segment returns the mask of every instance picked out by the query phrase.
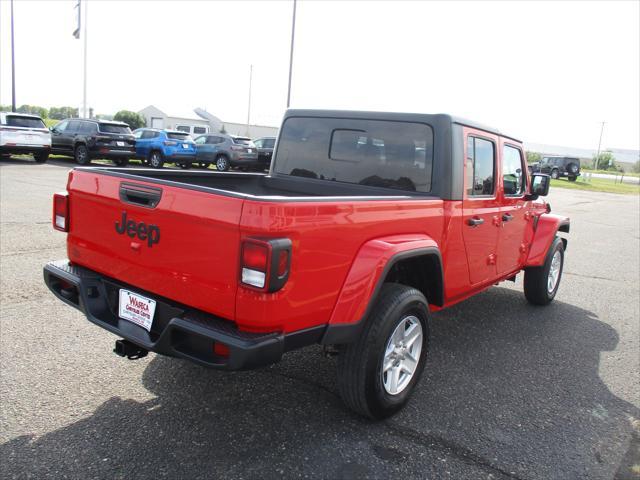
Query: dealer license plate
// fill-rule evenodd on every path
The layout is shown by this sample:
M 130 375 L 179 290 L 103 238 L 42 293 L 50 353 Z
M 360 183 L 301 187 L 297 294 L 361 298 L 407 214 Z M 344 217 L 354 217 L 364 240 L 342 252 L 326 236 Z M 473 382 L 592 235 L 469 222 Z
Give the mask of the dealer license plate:
M 182 144 L 182 148 L 184 149 L 188 149 L 189 147 L 189 145 L 187 144 Z
M 119 294 L 119 317 L 123 319 L 127 320 L 144 328 L 150 332 L 154 316 L 156 305 L 156 301 L 125 289 L 120 289 Z
M 117 146 L 122 147 L 126 146 L 125 145 L 125 142 L 121 141 L 118 141 L 116 142 Z

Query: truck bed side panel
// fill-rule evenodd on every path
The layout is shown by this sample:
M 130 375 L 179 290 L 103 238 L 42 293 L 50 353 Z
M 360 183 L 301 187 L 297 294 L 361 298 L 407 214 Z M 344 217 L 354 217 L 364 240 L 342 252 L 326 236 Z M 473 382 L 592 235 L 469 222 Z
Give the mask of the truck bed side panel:
M 341 201 L 271 203 L 246 200 L 242 215 L 241 228 L 242 237 L 261 236 L 291 238 L 293 245 L 292 251 L 291 274 L 283 289 L 273 294 L 265 294 L 241 287 L 237 290 L 236 321 L 243 328 L 266 331 L 282 329 L 285 333 L 324 324 L 328 322 L 351 265 L 362 245 L 371 239 L 393 235 L 425 233 L 439 243 L 443 228 L 443 201 L 438 199 L 411 200 Z

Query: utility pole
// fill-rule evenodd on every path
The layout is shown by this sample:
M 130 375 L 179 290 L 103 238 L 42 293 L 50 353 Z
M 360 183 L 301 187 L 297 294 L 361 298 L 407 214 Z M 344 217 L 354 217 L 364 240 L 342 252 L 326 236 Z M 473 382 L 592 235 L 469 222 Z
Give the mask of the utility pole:
M 250 65 L 249 85 L 248 100 L 248 108 L 247 121 L 246 136 L 249 137 L 250 135 L 250 122 L 251 104 L 252 82 L 252 75 L 253 65 Z
M 296 7 L 297 1 L 293 0 L 293 12 L 292 27 L 291 42 L 290 55 L 289 76 L 287 98 L 287 108 L 289 108 L 290 104 L 291 85 L 292 79 L 292 69 L 293 63 L 294 45 L 295 31 L 296 11 Z
M 16 107 L 15 84 L 15 64 L 14 41 L 14 4 L 13 0 L 11 0 L 11 48 L 12 70 L 12 112 L 16 112 Z
M 601 124 L 601 129 L 597 153 L 594 166 L 594 170 L 598 170 L 599 157 L 601 148 L 601 144 L 604 126 L 606 122 L 603 121 Z
M 87 34 L 88 12 L 88 1 L 86 1 L 84 11 L 84 35 L 83 58 L 83 118 L 88 118 L 87 99 Z

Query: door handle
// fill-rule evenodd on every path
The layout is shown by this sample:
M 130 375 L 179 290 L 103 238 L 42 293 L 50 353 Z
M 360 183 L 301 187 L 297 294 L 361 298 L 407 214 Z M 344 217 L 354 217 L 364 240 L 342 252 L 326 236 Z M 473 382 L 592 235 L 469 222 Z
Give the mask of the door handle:
M 473 217 L 475 218 L 469 218 L 467 222 L 468 225 L 472 227 L 475 227 L 480 225 L 484 223 L 484 219 L 477 217 Z
M 502 215 L 502 220 L 503 222 L 507 222 L 513 220 L 514 217 L 511 214 L 507 213 Z

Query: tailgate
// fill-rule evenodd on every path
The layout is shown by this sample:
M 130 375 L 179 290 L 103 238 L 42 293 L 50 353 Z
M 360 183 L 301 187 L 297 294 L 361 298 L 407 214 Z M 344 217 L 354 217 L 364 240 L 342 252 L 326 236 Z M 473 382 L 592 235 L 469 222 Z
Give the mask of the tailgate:
M 223 196 L 210 192 L 129 179 L 93 171 L 74 170 L 70 174 L 68 186 L 70 228 L 67 242 L 69 259 L 75 263 L 141 289 L 231 320 L 235 318 L 235 297 L 238 281 L 239 225 L 243 199 Z

